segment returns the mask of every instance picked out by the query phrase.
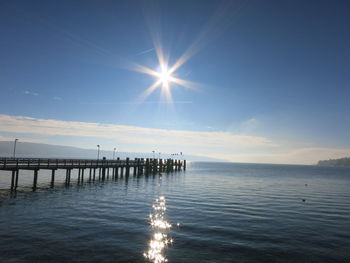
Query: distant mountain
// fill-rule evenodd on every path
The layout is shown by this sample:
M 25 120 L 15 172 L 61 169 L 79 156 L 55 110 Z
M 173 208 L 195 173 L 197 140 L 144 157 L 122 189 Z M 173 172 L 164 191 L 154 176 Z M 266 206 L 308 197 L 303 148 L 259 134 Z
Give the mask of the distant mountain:
M 320 160 L 318 163 L 318 165 L 323 166 L 349 166 L 350 168 L 350 157 L 344 157 L 346 158 L 334 159 L 324 160 Z
M 63 146 L 44 144 L 40 143 L 18 142 L 16 149 L 16 157 L 39 158 L 74 158 L 89 159 L 93 159 L 97 158 L 97 149 L 86 149 L 68 146 Z M 13 153 L 14 141 L 0 141 L 0 157 L 12 157 Z M 123 159 L 127 157 L 132 158 L 152 158 L 152 153 L 124 152 L 116 152 L 115 158 L 119 157 Z M 222 161 L 220 160 L 206 157 L 191 155 L 185 155 L 181 157 L 189 161 Z M 101 158 L 105 156 L 108 159 L 112 159 L 113 155 L 113 151 L 109 151 L 101 150 L 100 155 Z M 161 157 L 165 159 L 166 158 L 172 158 L 171 154 L 162 154 Z M 176 156 L 176 157 L 180 160 L 181 156 Z

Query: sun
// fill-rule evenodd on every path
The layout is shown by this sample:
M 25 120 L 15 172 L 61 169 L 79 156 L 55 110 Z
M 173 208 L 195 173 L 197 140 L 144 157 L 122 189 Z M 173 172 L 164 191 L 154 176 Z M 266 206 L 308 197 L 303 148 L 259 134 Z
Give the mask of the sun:
M 177 77 L 176 71 L 185 63 L 187 59 L 182 55 L 173 65 L 169 65 L 169 57 L 164 55 L 163 51 L 160 45 L 156 45 L 155 49 L 157 56 L 159 65 L 157 70 L 152 69 L 148 67 L 139 64 L 133 63 L 130 69 L 153 77 L 155 80 L 139 97 L 139 101 L 143 101 L 156 90 L 158 89 L 160 90 L 161 102 L 163 98 L 168 103 L 172 103 L 172 92 L 174 88 L 180 87 L 192 89 L 196 90 L 197 83 L 185 80 Z
M 160 65 L 160 71 L 157 76 L 158 77 L 158 81 L 160 81 L 162 85 L 162 88 L 166 88 L 167 89 L 169 88 L 169 84 L 173 81 L 173 78 L 170 71 L 168 69 L 166 65 Z

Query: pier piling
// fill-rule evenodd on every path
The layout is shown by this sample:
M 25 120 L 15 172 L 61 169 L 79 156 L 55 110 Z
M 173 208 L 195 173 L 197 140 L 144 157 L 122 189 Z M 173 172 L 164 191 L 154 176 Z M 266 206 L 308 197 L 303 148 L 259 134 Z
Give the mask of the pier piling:
M 126 172 L 125 170 L 126 176 L 129 176 L 130 172 L 129 159 L 130 158 L 126 158 Z
M 12 171 L 11 184 L 11 191 L 14 190 L 15 175 L 15 170 Z
M 37 185 L 38 170 L 34 170 L 34 175 L 33 184 L 33 188 L 32 186 L 33 191 L 36 191 Z
M 56 170 L 52 169 L 51 174 L 51 183 L 50 187 L 53 188 L 54 186 L 55 175 L 55 171 Z
M 19 173 L 19 169 L 16 170 L 15 180 L 15 184 L 14 189 L 17 190 L 18 185 Z

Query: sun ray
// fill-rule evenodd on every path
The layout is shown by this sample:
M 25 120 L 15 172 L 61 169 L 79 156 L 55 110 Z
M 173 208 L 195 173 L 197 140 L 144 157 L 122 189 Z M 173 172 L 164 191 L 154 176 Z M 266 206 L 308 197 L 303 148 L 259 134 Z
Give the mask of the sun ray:
M 156 77 L 160 74 L 158 72 L 151 69 L 142 65 L 140 65 L 136 63 L 132 63 L 129 68 L 134 71 L 135 71 L 145 74 L 150 75 Z
M 195 52 L 194 52 L 189 49 L 175 62 L 175 64 L 170 68 L 169 72 L 172 73 L 174 72 L 178 69 L 184 64 L 192 57 Z
M 199 90 L 199 88 L 197 88 L 201 85 L 199 83 L 193 82 L 186 80 L 174 77 L 171 78 L 172 82 L 173 82 L 183 87 L 193 90 Z
M 158 80 L 155 82 L 149 87 L 139 96 L 139 100 L 142 102 L 155 91 L 155 89 L 161 85 L 161 80 Z
M 159 64 L 160 65 L 167 65 L 168 63 L 168 59 L 166 59 L 164 53 L 159 39 L 157 38 L 158 39 L 154 39 L 153 41 L 155 48 Z
M 163 88 L 161 89 L 161 93 L 162 97 L 164 97 L 166 101 L 166 102 L 171 103 L 173 102 L 172 97 L 172 93 L 171 95 L 170 88 L 168 87 Z

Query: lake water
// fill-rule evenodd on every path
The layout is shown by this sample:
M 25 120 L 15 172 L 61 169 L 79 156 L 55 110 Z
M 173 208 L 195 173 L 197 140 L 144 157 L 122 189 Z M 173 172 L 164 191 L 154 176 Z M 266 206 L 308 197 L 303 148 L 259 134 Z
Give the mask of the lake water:
M 39 171 L 39 188 L 36 193 L 29 190 L 33 179 L 32 172 L 20 171 L 19 189 L 15 198 L 9 195 L 10 174 L 0 170 L 0 248 L 0 262 L 161 262 L 165 260 L 173 263 L 188 262 L 350 262 L 350 169 L 305 166 L 211 163 L 190 163 L 186 172 L 179 173 L 112 179 L 78 184 L 73 180 L 70 187 L 64 187 L 64 172 L 55 175 L 58 181 L 53 189 L 49 189 L 50 173 Z

